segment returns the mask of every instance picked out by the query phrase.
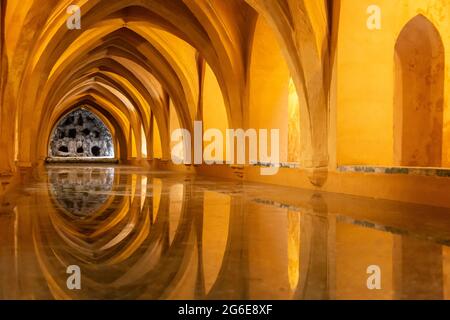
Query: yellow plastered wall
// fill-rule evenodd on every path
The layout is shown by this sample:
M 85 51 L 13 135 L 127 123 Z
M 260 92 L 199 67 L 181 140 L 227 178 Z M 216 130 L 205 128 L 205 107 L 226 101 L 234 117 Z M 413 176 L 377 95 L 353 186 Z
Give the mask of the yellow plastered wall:
M 338 165 L 384 165 L 388 166 L 394 164 L 394 125 L 393 121 L 394 111 L 394 54 L 395 46 L 398 36 L 405 25 L 413 18 L 419 14 L 423 15 L 431 21 L 439 32 L 444 44 L 446 57 L 444 111 L 443 166 L 448 166 L 450 162 L 449 146 L 450 142 L 450 117 L 448 109 L 448 93 L 450 89 L 450 75 L 448 65 L 450 58 L 450 2 L 438 0 L 341 0 L 341 9 L 338 47 L 337 114 L 337 159 Z M 369 5 L 378 5 L 381 10 L 381 30 L 368 30 L 367 21 L 370 16 L 367 12 Z
M 224 138 L 226 137 L 226 130 L 228 127 L 228 122 L 227 113 L 221 89 L 216 77 L 208 64 L 206 66 L 204 83 L 203 106 L 203 125 L 204 131 L 211 129 L 217 129 L 221 131 Z M 225 147 L 222 156 L 223 161 L 225 158 Z M 212 160 L 206 157 L 205 160 Z
M 153 40 L 165 47 L 170 57 L 165 57 L 170 61 L 176 63 L 179 70 L 186 79 L 186 85 L 185 90 L 192 94 L 193 101 L 197 101 L 199 93 L 197 67 L 195 62 L 196 50 L 186 42 L 174 35 L 166 31 L 155 28 L 153 28 L 150 33 Z M 191 117 L 195 117 L 195 104 L 189 104 L 190 110 L 189 110 Z M 147 32 L 145 29 L 143 32 Z
M 143 126 L 141 126 L 141 150 L 142 156 L 144 159 L 147 158 L 148 155 L 147 150 L 147 138 Z
M 132 157 L 132 158 L 136 158 L 138 155 L 138 149 L 137 142 L 135 134 L 135 132 L 130 128 L 131 145 Z
M 162 157 L 162 149 L 161 142 L 160 133 L 156 119 L 153 119 L 153 150 L 154 158 L 161 159 Z
M 289 90 L 288 121 L 289 121 L 288 128 L 288 162 L 293 162 L 297 163 L 300 162 L 301 157 L 301 146 L 300 137 L 301 131 L 300 124 L 300 120 L 299 99 L 294 82 L 291 77 L 289 84 Z
M 5 46 L 8 56 L 11 57 L 18 44 L 22 27 L 27 14 L 31 7 L 33 3 L 30 1 L 8 1 L 6 6 L 5 25 L 8 32 L 5 32 Z
M 169 110 L 170 116 L 170 138 L 172 135 L 172 133 L 176 130 L 181 128 L 180 122 L 176 110 L 172 101 L 170 101 L 170 112 Z M 172 141 L 172 138 L 171 140 L 171 150 L 173 150 L 175 145 L 176 145 L 181 141 Z M 175 155 L 180 159 L 184 159 L 184 155 L 183 152 L 181 152 Z
M 257 22 L 255 32 L 251 61 L 250 74 L 250 96 L 248 117 L 248 127 L 256 129 L 280 129 L 280 160 L 285 163 L 288 159 L 288 114 L 290 74 L 283 55 L 278 45 L 278 40 L 270 27 L 264 19 L 260 17 Z

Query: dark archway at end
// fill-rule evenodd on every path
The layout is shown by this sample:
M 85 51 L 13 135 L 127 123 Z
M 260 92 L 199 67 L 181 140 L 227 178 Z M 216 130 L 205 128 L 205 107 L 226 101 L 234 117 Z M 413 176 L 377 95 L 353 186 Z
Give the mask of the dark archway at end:
M 89 159 L 93 160 L 98 159 L 114 159 L 115 155 L 114 142 L 113 136 L 108 128 L 99 117 L 98 117 L 86 107 L 81 106 L 63 116 L 58 122 L 52 132 L 49 143 L 49 147 L 48 154 L 50 159 L 59 158 L 75 160 L 77 159 L 82 160 Z
M 395 48 L 394 132 L 394 156 L 396 165 L 422 167 L 440 167 L 442 163 L 444 87 L 445 51 L 439 32 L 429 20 L 421 14 L 414 18 L 404 27 L 399 36 Z

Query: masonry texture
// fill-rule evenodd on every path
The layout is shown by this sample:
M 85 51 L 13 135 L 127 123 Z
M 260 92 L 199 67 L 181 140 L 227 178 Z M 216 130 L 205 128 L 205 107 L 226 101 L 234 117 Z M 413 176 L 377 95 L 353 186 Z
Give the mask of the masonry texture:
M 49 157 L 114 157 L 114 152 L 112 135 L 102 121 L 92 113 L 86 109 L 80 108 L 68 114 L 62 118 L 54 130 L 49 147 Z

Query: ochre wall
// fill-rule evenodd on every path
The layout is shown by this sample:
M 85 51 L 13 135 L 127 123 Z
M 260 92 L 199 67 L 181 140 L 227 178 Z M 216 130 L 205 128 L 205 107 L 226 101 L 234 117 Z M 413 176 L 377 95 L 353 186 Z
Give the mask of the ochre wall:
M 248 128 L 261 129 L 280 129 L 280 160 L 285 163 L 288 158 L 288 107 L 289 85 L 290 74 L 284 58 L 278 45 L 278 41 L 270 27 L 263 18 L 259 18 L 257 22 L 253 43 L 250 68 L 249 91 Z
M 444 44 L 446 56 L 446 61 L 450 61 L 450 3 L 446 1 L 432 0 L 400 0 L 396 1 L 388 0 L 380 0 L 375 2 L 371 0 L 342 0 L 339 30 L 338 47 L 337 87 L 337 165 L 343 165 L 362 164 L 367 165 L 395 165 L 394 158 L 394 66 L 394 50 L 397 39 L 401 31 L 408 22 L 416 16 L 421 14 L 431 21 L 439 32 Z M 448 166 L 450 162 L 449 146 L 450 142 L 450 116 L 448 108 L 448 93 L 450 89 L 450 70 L 447 66 L 445 70 L 444 125 L 443 150 L 443 165 Z M 376 3 L 381 9 L 381 30 L 369 30 L 366 25 L 368 17 L 367 8 Z
M 442 163 L 443 109 L 445 53 L 440 35 L 431 22 L 421 14 L 413 19 L 404 27 L 399 36 L 395 48 L 395 72 L 394 127 L 394 164 L 404 166 L 411 166 L 440 167 Z
M 203 102 L 203 130 L 206 131 L 209 129 L 218 129 L 222 134 L 224 144 L 225 144 L 226 130 L 228 127 L 228 117 L 221 89 L 216 77 L 208 64 L 206 64 L 204 83 Z M 216 155 L 218 159 L 225 160 L 225 147 L 222 154 L 222 156 Z M 205 157 L 205 160 L 214 160 L 210 157 Z M 211 143 L 206 141 L 205 146 L 209 145 Z
M 171 137 L 173 132 L 178 129 L 185 129 L 181 127 L 178 115 L 172 101 L 170 101 L 169 118 L 170 116 L 169 129 L 170 127 L 169 136 Z M 175 145 L 176 145 L 182 141 L 181 139 L 177 141 L 171 139 L 171 148 L 169 149 L 173 150 L 173 155 L 175 155 L 181 159 L 184 159 L 184 147 L 182 151 L 181 149 L 176 150 L 174 149 Z
M 153 146 L 153 157 L 157 159 L 161 159 L 162 157 L 162 151 L 160 134 L 158 126 L 155 117 L 153 120 L 153 142 L 152 140 Z
M 287 161 L 292 162 L 299 163 L 301 159 L 301 136 L 299 101 L 299 97 L 297 93 L 295 85 L 292 78 L 289 83 L 288 109 L 288 157 Z

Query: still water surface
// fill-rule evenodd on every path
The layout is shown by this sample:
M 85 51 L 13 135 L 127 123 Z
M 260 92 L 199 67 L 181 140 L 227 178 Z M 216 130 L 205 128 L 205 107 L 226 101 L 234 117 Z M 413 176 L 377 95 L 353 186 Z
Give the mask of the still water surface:
M 134 167 L 76 166 L 58 166 L 48 167 L 17 187 L 0 213 L 0 299 L 420 299 L 450 299 L 450 210 L 446 209 L 314 192 L 266 185 L 214 179 L 177 173 L 148 171 Z M 81 271 L 81 290 L 67 289 L 67 266 L 78 265 Z M 367 285 L 369 266 L 379 266 L 381 289 L 370 290 Z

